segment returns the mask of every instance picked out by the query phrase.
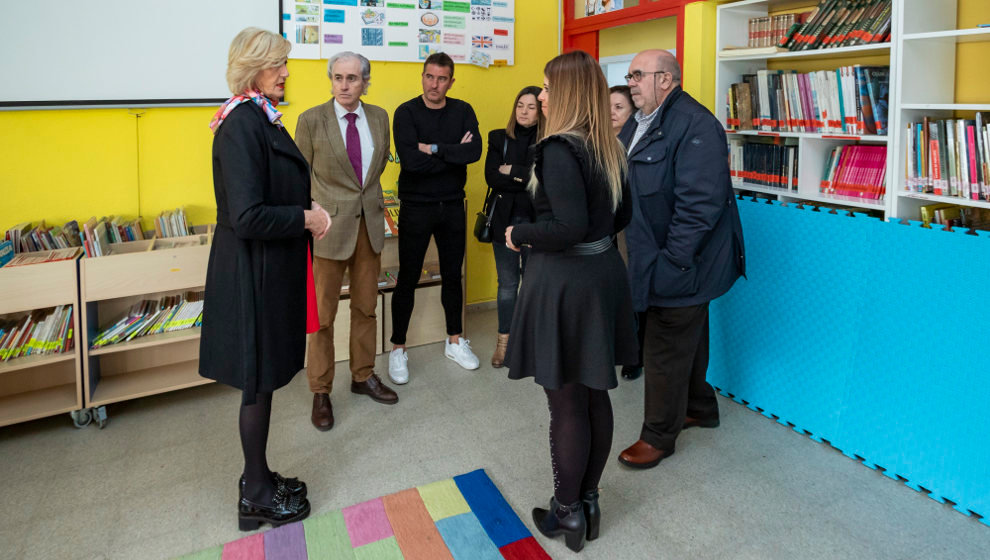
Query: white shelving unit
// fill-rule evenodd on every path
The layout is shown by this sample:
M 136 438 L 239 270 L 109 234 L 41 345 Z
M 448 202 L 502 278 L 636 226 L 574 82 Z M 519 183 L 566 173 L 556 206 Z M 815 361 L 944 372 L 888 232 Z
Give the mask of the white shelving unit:
M 773 137 L 797 139 L 798 153 L 798 189 L 792 190 L 741 183 L 735 185 L 736 189 L 771 195 L 782 201 L 807 200 L 835 206 L 851 207 L 882 212 L 886 216 L 891 210 L 891 192 L 893 184 L 891 173 L 894 147 L 888 136 L 754 131 L 726 131 L 729 139 L 740 137 Z M 887 186 L 885 199 L 877 200 L 823 193 L 819 192 L 822 172 L 830 151 L 837 146 L 857 143 L 887 146 Z M 717 57 L 716 79 L 717 105 L 716 115 L 722 123 L 726 123 L 726 109 L 723 99 L 731 84 L 742 82 L 742 76 L 768 68 L 768 62 L 785 61 L 823 61 L 823 68 L 827 67 L 828 61 L 866 56 L 887 56 L 891 69 L 890 112 L 888 119 L 893 130 L 895 67 L 897 40 L 895 27 L 892 42 L 830 49 L 779 53 L 761 56 Z M 787 9 L 810 8 L 817 3 L 813 0 L 746 0 L 718 6 L 716 50 L 720 52 L 726 47 L 746 45 L 748 38 L 748 19 Z M 894 0 L 893 10 L 895 19 L 901 4 L 900 0 Z
M 895 50 L 899 53 L 896 59 L 897 70 L 891 74 L 891 95 L 896 94 L 897 102 L 892 101 L 890 107 L 891 130 L 896 134 L 892 158 L 893 188 L 887 189 L 891 199 L 890 215 L 907 219 L 920 219 L 919 206 L 935 203 L 947 203 L 976 208 L 990 208 L 989 201 L 921 193 L 905 189 L 905 148 L 907 123 L 921 121 L 925 116 L 937 119 L 957 118 L 956 112 L 990 111 L 990 91 L 983 95 L 985 103 L 956 103 L 956 64 L 957 46 L 961 43 L 981 42 L 990 44 L 990 28 L 969 28 L 957 29 L 957 0 L 894 0 Z

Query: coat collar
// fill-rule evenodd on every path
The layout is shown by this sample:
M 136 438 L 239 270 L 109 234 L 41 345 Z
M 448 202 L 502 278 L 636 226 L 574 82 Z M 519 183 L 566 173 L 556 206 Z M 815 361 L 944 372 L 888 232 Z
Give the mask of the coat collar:
M 663 133 L 661 127 L 666 115 L 669 110 L 683 93 L 681 86 L 675 86 L 658 110 L 658 114 L 654 118 L 649 127 L 635 147 L 628 153 L 628 157 L 632 157 L 642 150 L 649 144 L 646 140 L 652 136 L 662 137 Z M 620 134 L 623 144 L 628 146 L 635 134 L 637 123 L 632 116 L 627 122 Z

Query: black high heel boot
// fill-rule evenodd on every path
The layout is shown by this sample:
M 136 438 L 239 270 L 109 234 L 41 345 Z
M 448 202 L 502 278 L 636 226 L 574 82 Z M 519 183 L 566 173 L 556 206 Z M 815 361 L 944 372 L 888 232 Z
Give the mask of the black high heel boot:
M 569 505 L 561 505 L 554 496 L 550 501 L 549 509 L 537 508 L 532 509 L 532 517 L 538 529 L 545 537 L 553 538 L 563 533 L 566 546 L 574 552 L 579 552 L 583 549 L 586 532 L 586 522 L 582 502 L 579 501 Z
M 601 513 L 598 502 L 599 498 L 599 491 L 597 489 L 584 492 L 581 497 L 582 505 L 586 520 L 586 540 L 591 541 L 598 538 L 600 525 Z

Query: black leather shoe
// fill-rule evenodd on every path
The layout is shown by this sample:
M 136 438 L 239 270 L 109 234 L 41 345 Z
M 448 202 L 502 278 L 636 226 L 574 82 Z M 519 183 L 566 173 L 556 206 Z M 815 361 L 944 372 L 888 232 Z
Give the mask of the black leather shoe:
M 638 378 L 642 375 L 643 369 L 641 366 L 623 366 L 621 370 L 621 374 L 623 378 L 630 380 L 634 380 Z
M 281 486 L 285 488 L 288 493 L 292 495 L 300 495 L 305 498 L 307 495 L 307 487 L 305 483 L 296 478 L 285 478 L 278 473 L 273 471 L 272 476 L 273 482 L 275 483 L 276 489 Z M 242 475 L 239 481 L 240 497 L 242 497 L 246 483 L 244 475 Z
M 300 495 L 289 494 L 284 486 L 277 486 L 276 491 L 271 504 L 267 505 L 256 504 L 241 496 L 238 506 L 239 526 L 240 531 L 250 531 L 258 529 L 262 523 L 269 523 L 273 528 L 286 524 L 302 520 L 308 517 L 311 509 L 310 504 L 306 498 Z
M 597 489 L 585 492 L 581 495 L 581 499 L 584 513 L 586 520 L 586 540 L 591 541 L 598 538 L 600 525 L 601 513 L 598 502 L 599 498 L 599 493 Z
M 550 501 L 549 509 L 537 508 L 532 509 L 532 516 L 538 530 L 546 537 L 553 538 L 560 535 L 564 536 L 566 546 L 574 552 L 580 552 L 583 548 L 586 535 L 586 522 L 582 502 L 579 501 L 569 505 L 561 505 L 554 496 Z
M 375 401 L 384 404 L 396 404 L 398 401 L 398 395 L 392 390 L 381 382 L 380 378 L 376 374 L 372 374 L 365 382 L 351 382 L 351 393 L 367 395 Z

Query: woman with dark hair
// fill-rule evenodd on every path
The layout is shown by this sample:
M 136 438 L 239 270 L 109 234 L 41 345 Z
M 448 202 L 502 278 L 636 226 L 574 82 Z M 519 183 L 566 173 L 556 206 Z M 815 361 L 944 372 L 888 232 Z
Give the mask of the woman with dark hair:
M 497 296 L 498 326 L 496 348 L 491 361 L 492 367 L 499 368 L 503 366 L 520 279 L 525 270 L 529 250 L 514 252 L 503 244 L 505 230 L 508 226 L 532 222 L 534 216 L 530 195 L 526 190 L 532 167 L 530 148 L 535 142 L 543 127 L 545 120 L 538 97 L 542 89 L 535 86 L 524 87 L 517 95 L 507 127 L 493 130 L 488 134 L 488 149 L 485 164 L 485 176 L 490 192 L 485 203 L 485 211 L 492 211 L 491 234 L 498 286 Z
M 626 122 L 636 109 L 632 101 L 630 87 L 626 85 L 620 85 L 609 88 L 610 95 L 611 123 L 614 133 L 618 136 Z M 642 373 L 642 349 L 645 338 L 645 313 L 636 313 L 637 329 L 637 339 L 639 346 L 638 359 L 635 364 L 624 365 L 621 370 L 621 375 L 626 379 L 633 380 L 639 378 Z M 617 244 L 623 259 L 627 260 L 627 254 L 625 234 L 621 233 L 617 235 Z
M 545 67 L 544 88 L 539 98 L 547 118 L 545 137 L 534 149 L 534 171 L 530 186 L 537 218 L 534 223 L 507 227 L 505 245 L 514 250 L 530 245 L 527 280 L 523 282 L 512 323 L 512 337 L 506 359 L 512 380 L 531 377 L 546 390 L 550 413 L 549 429 L 554 492 L 548 509 L 534 508 L 533 518 L 539 531 L 549 537 L 564 535 L 567 548 L 580 552 L 586 539 L 597 539 L 600 520 L 598 486 L 611 449 L 613 420 L 608 390 L 617 387 L 616 364 L 635 363 L 637 351 L 627 270 L 611 238 L 628 224 L 631 217 L 625 151 L 610 127 L 608 86 L 597 61 L 581 50 L 554 57 Z
M 626 122 L 636 109 L 632 100 L 630 87 L 626 85 L 619 85 L 609 88 L 611 124 L 614 134 L 618 136 Z
M 273 391 L 287 384 L 303 366 L 307 320 L 307 251 L 312 238 L 322 238 L 330 227 L 330 216 L 310 198 L 310 168 L 281 121 L 281 113 L 275 108 L 284 95 L 290 43 L 278 34 L 257 28 L 246 28 L 235 37 L 229 49 L 227 81 L 233 96 L 220 107 L 209 126 L 213 130 L 212 160 L 218 219 L 207 268 L 199 366 L 200 375 L 242 390 L 239 429 L 245 466 L 239 482 L 239 529 L 256 530 L 262 522 L 277 526 L 303 519 L 310 513 L 306 485 L 297 479 L 284 477 L 269 469 L 266 453 Z

